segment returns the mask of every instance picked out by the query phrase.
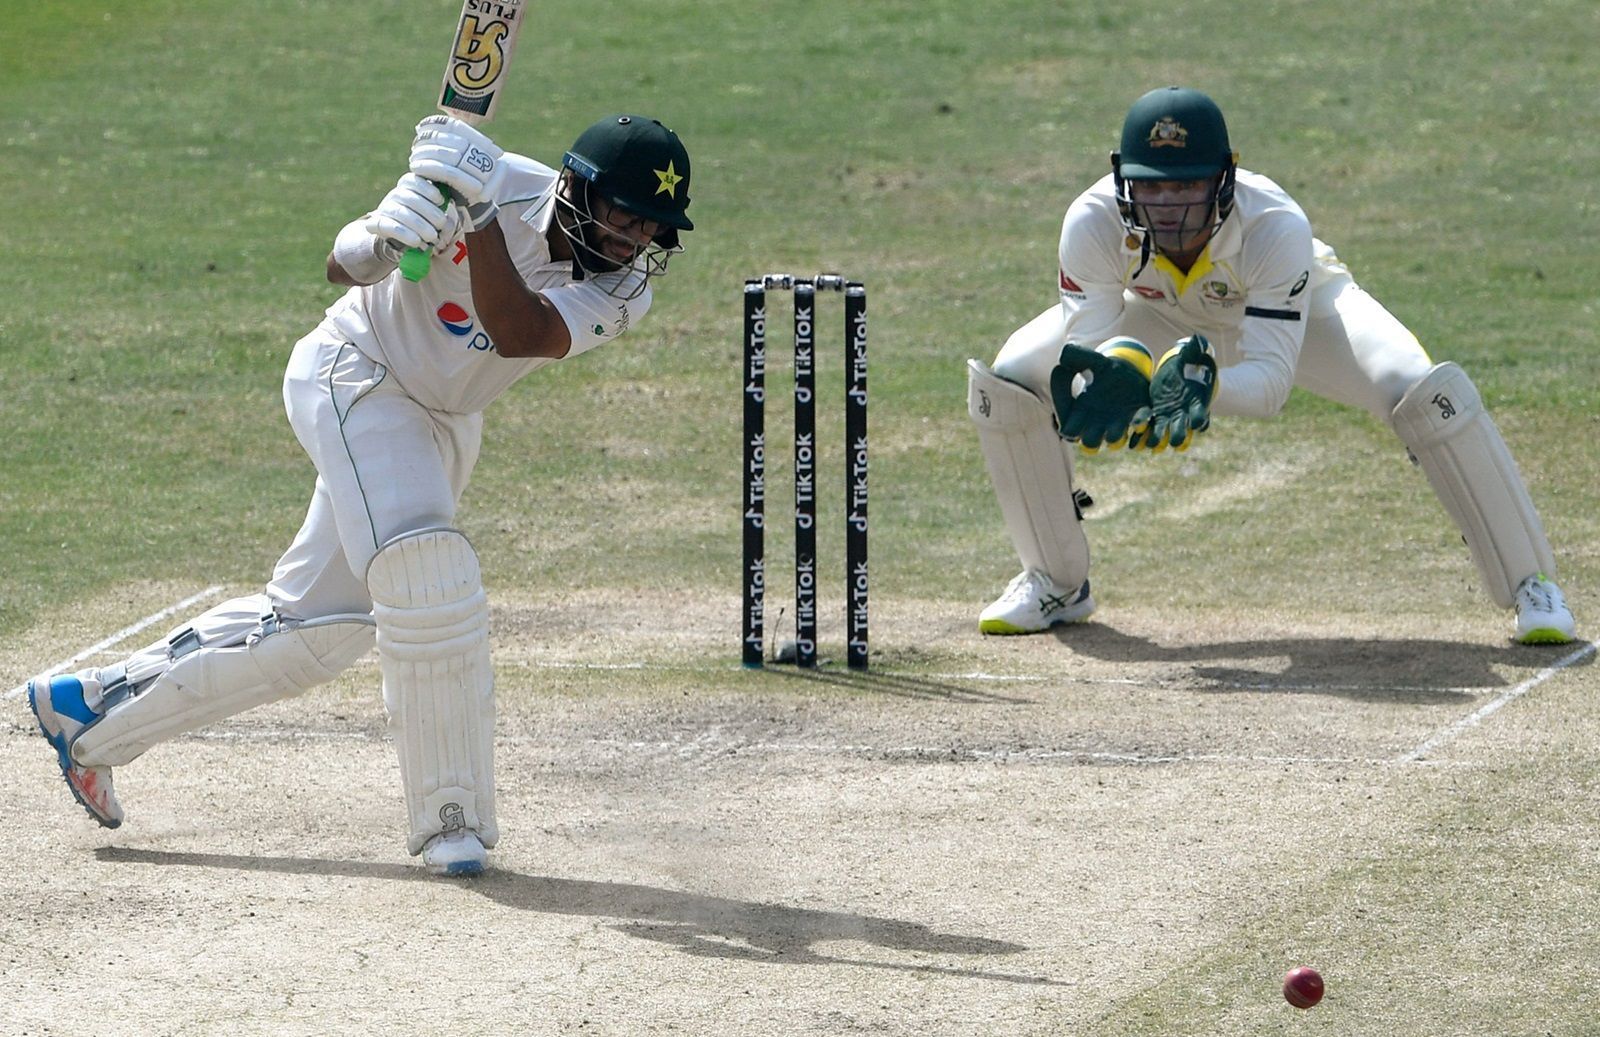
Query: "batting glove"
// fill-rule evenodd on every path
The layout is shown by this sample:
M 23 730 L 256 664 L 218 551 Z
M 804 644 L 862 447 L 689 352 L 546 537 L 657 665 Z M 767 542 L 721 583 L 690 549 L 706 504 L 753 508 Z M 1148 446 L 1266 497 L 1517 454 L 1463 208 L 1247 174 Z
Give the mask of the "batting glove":
M 459 201 L 470 207 L 486 201 L 494 202 L 505 171 L 502 149 L 483 133 L 460 119 L 440 114 L 427 117 L 417 125 L 410 156 L 410 172 L 450 189 Z
M 412 172 L 401 176 L 396 185 L 368 216 L 363 224 L 366 230 L 386 244 L 384 251 L 394 253 L 409 248 L 433 249 L 442 244 L 441 235 L 450 227 L 452 237 L 459 232 L 460 216 L 452 223 L 451 214 L 445 211 L 446 198 L 439 188 Z
M 499 205 L 492 201 L 484 201 L 472 206 L 466 206 L 456 202 L 452 207 L 462 232 L 473 232 L 481 230 L 496 219 L 499 211 Z

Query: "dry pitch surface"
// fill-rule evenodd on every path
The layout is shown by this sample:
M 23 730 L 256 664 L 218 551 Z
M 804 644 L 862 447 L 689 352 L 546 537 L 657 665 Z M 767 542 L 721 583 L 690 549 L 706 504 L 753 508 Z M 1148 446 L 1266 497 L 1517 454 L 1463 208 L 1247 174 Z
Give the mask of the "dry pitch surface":
M 1156 613 L 1118 611 L 1052 637 L 981 639 L 969 611 L 915 602 L 874 602 L 875 670 L 866 676 L 695 664 L 736 643 L 737 602 L 649 599 L 626 615 L 592 601 L 515 601 L 497 595 L 499 846 L 479 882 L 429 880 L 404 853 L 398 781 L 370 658 L 333 686 L 155 750 L 117 775 L 128 823 L 115 833 L 96 828 L 71 800 L 20 696 L 5 698 L 5 998 L 0 1034 L 656 1034 L 1473 1033 L 1487 1011 L 1507 1033 L 1589 1033 L 1596 899 L 1594 648 L 1516 649 L 1489 608 L 1450 629 L 1300 627 L 1274 616 L 1210 612 L 1180 631 Z M 157 584 L 126 589 L 87 612 L 57 618 L 0 651 L 7 686 L 200 589 Z M 1276 991 L 1283 970 L 1306 961 L 1323 969 L 1330 992 L 1321 1007 L 1299 1014 Z M 118 646 L 125 651 L 171 625 L 162 619 Z

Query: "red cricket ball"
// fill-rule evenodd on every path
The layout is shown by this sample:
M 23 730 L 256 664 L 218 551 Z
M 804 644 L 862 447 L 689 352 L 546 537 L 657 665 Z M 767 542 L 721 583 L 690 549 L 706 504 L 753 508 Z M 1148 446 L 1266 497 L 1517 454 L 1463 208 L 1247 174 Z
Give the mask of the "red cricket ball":
M 1283 996 L 1290 1005 L 1300 1009 L 1310 1009 L 1319 1003 L 1324 993 L 1324 985 L 1321 975 L 1311 966 L 1299 966 L 1292 969 L 1285 975 L 1283 983 Z

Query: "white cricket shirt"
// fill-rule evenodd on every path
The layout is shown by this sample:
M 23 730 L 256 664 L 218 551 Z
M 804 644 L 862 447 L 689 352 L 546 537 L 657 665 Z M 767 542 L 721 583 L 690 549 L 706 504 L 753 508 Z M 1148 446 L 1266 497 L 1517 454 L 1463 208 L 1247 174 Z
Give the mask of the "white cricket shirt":
M 1214 413 L 1270 418 L 1288 398 L 1304 336 L 1313 292 L 1320 284 L 1345 271 L 1328 247 L 1314 239 L 1308 218 L 1296 202 L 1271 179 L 1242 169 L 1237 172 L 1234 209 L 1186 276 L 1161 255 L 1141 256 L 1140 239 L 1124 227 L 1116 204 L 1114 177 L 1108 174 L 1078 197 L 1065 214 L 1059 249 L 1060 295 L 1068 339 L 1096 344 L 1117 333 L 1125 311 L 1152 310 L 1187 332 L 1203 333 L 1218 349 L 1220 367 Z M 1157 361 L 1173 343 L 1145 343 Z
M 458 413 L 480 412 L 517 380 L 554 359 L 500 357 L 474 308 L 470 282 L 470 258 L 463 240 L 444 253 L 434 257 L 429 275 L 420 282 L 409 282 L 397 270 L 375 285 L 352 288 L 326 311 L 326 320 L 361 351 L 385 367 L 410 396 L 430 409 Z M 549 300 L 561 314 L 571 333 L 570 358 L 620 335 L 648 311 L 653 296 L 649 287 L 627 302 L 608 294 L 601 286 L 625 282 L 619 294 L 628 295 L 642 275 L 630 270 L 575 282 L 571 261 L 552 261 L 546 237 L 554 214 L 557 171 L 525 156 L 506 153 L 508 167 L 500 193 L 499 223 L 510 255 L 527 286 Z

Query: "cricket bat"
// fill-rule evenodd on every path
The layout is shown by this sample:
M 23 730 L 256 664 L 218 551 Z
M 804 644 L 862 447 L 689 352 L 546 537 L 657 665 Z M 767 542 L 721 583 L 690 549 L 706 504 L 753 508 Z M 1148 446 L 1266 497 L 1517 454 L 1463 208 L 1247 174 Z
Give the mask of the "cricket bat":
M 524 19 L 525 0 L 464 0 L 453 45 L 446 66 L 437 106 L 440 111 L 476 125 L 492 117 L 498 104 L 518 33 Z M 426 249 L 411 248 L 406 251 L 398 266 L 407 280 L 420 281 L 426 277 L 431 267 L 431 253 Z

